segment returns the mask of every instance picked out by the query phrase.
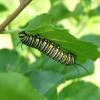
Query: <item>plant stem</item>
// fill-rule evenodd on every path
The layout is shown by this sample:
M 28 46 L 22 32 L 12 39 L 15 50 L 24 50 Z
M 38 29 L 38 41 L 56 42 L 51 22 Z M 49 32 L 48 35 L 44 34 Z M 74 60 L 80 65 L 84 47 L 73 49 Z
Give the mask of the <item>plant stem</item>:
M 14 20 L 20 13 L 32 0 L 23 0 L 22 2 L 18 7 L 6 20 L 0 24 L 0 32 L 4 31 L 6 26 Z

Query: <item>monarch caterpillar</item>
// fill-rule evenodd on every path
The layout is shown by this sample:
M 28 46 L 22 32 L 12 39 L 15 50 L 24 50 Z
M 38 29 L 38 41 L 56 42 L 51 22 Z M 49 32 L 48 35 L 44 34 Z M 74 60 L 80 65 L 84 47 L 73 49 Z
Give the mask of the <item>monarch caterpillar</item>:
M 36 48 L 53 59 L 63 64 L 68 65 L 78 65 L 85 69 L 88 73 L 89 73 L 85 67 L 77 63 L 76 62 L 76 56 L 72 53 L 68 52 L 70 53 L 67 53 L 60 49 L 60 47 L 51 41 L 48 40 L 40 37 L 40 35 L 29 35 L 24 31 L 20 32 L 19 31 L 19 36 L 20 40 L 22 43 L 23 44 L 27 45 L 28 46 Z

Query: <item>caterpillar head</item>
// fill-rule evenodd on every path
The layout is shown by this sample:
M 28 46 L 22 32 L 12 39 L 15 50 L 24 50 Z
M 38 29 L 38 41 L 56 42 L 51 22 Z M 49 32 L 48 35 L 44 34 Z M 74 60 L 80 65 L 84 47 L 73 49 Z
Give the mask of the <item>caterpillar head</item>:
M 23 41 L 27 36 L 26 32 L 24 31 L 18 33 L 19 35 L 19 37 L 21 41 L 22 43 Z
M 18 33 L 20 38 L 22 38 L 26 36 L 27 34 L 26 35 L 25 31 L 20 32 Z

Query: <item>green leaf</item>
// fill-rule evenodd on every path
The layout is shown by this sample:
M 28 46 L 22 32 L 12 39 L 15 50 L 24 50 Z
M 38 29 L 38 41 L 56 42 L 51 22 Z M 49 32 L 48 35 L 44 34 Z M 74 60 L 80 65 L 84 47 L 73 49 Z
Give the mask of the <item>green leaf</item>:
M 100 89 L 98 87 L 91 83 L 82 81 L 78 81 L 80 82 L 74 82 L 66 87 L 59 93 L 58 100 L 99 100 L 100 98 Z
M 61 66 L 55 66 L 57 64 L 52 63 L 52 62 L 51 60 L 53 59 L 48 59 L 46 56 L 42 56 L 42 57 L 37 59 L 35 63 L 31 64 L 30 69 L 31 67 L 31 71 L 30 71 L 25 74 L 31 81 L 34 87 L 36 87 L 41 93 L 41 94 L 45 95 L 48 99 L 49 100 L 56 100 L 57 98 L 57 93 L 56 88 L 60 82 L 63 82 L 64 81 L 63 77 L 64 79 L 63 75 L 62 75 L 55 70 L 54 69 L 53 71 L 53 66 L 54 68 L 55 69 L 57 68 L 59 71 L 59 68 L 62 69 Z M 48 61 L 50 61 L 49 65 L 48 62 Z M 50 68 L 51 66 L 52 68 Z
M 33 70 L 38 70 L 47 71 L 51 71 L 55 73 L 59 73 L 60 76 L 61 74 L 62 80 L 61 78 L 62 83 L 64 80 L 63 79 L 69 80 L 70 79 L 78 78 L 89 74 L 92 74 L 94 70 L 94 66 L 92 61 L 90 60 L 89 60 L 82 64 L 79 65 L 81 66 L 73 65 L 64 65 L 46 56 L 42 56 L 41 58 L 37 59 L 37 61 L 30 66 L 32 69 Z
M 69 33 L 67 30 L 62 29 L 58 29 L 54 28 L 54 31 L 51 31 L 44 33 L 43 32 L 39 33 L 42 38 L 45 38 L 55 43 L 55 44 L 60 46 L 62 50 L 66 52 L 66 53 L 70 52 L 76 55 L 76 62 L 84 62 L 88 59 L 96 60 L 99 56 L 100 58 L 100 54 L 98 50 L 97 51 L 97 46 L 91 43 L 82 41 L 77 39 L 70 34 Z
M 18 52 L 14 50 L 2 49 L 0 51 L 0 71 L 13 71 L 22 72 L 26 72 L 28 69 L 28 64 L 26 60 L 24 59 L 26 58 L 24 58 L 18 54 Z
M 91 17 L 95 16 L 100 15 L 100 7 L 98 7 L 89 11 L 89 16 Z
M 81 22 L 83 20 L 84 16 L 87 16 L 91 8 L 91 0 L 80 0 L 80 1 L 77 5 L 72 13 L 72 16 L 79 22 Z
M 0 73 L 0 100 L 46 100 L 45 98 L 38 93 L 36 89 L 32 87 L 27 78 L 26 78 L 22 75 L 18 73 L 12 72 L 8 72 L 10 73 Z
M 0 11 L 2 12 L 7 10 L 7 8 L 5 7 L 6 6 L 0 3 Z
M 76 55 L 76 61 L 80 62 L 84 62 L 88 59 L 96 60 L 99 56 L 100 58 L 100 54 L 97 49 L 97 46 L 91 43 L 87 42 L 81 41 L 77 39 L 71 35 L 70 36 L 69 32 L 63 29 L 54 29 L 56 30 L 45 33 L 42 33 L 39 35 L 50 40 L 55 43 L 55 44 L 60 45 L 61 49 L 65 51 L 66 53 L 69 52 L 70 52 Z
M 84 14 L 83 8 L 82 4 L 77 4 L 76 8 L 75 9 L 72 14 L 75 16 L 73 17 L 77 16 L 75 17 L 79 17 L 79 16 Z
M 84 63 L 77 66 L 77 65 L 68 66 L 67 68 L 67 66 L 63 69 L 62 73 L 63 73 L 66 80 L 77 78 L 81 77 L 92 74 L 94 71 L 94 66 L 93 61 L 89 60 Z
M 56 4 L 57 3 L 61 1 L 57 0 L 50 0 L 51 6 Z
M 43 28 L 44 26 L 46 30 L 47 28 L 47 30 L 52 28 L 48 28 L 52 25 L 52 20 L 50 16 L 51 15 L 45 14 L 41 14 L 43 15 L 40 15 L 34 18 L 30 21 L 29 22 L 25 29 L 25 30 L 29 31 L 33 31 L 37 29 L 37 28 L 41 28 L 42 27 Z
M 57 88 L 52 88 L 54 89 L 49 89 L 51 90 L 46 93 L 46 98 L 47 96 L 48 100 L 57 100 Z
M 45 38 L 53 42 L 57 45 L 60 45 L 61 49 L 67 53 L 70 52 L 76 55 L 76 62 L 80 64 L 80 66 L 77 66 L 79 71 L 79 76 L 78 74 L 77 68 L 75 68 L 75 65 L 70 66 L 68 67 L 59 63 L 58 63 L 53 60 L 46 58 L 38 60 L 37 61 L 36 63 L 31 66 L 34 66 L 33 69 L 38 70 L 47 70 L 59 73 L 62 75 L 64 75 L 63 78 L 66 79 L 70 79 L 78 77 L 78 76 L 80 77 L 88 74 L 88 72 L 91 73 L 93 73 L 94 68 L 93 67 L 93 62 L 90 60 L 96 60 L 99 56 L 100 58 L 100 54 L 98 50 L 97 51 L 97 46 L 92 44 L 93 43 L 84 42 L 77 39 L 71 35 L 69 33 L 67 30 L 60 28 L 57 27 L 57 28 L 53 26 L 53 23 L 51 28 L 50 26 L 49 28 L 49 25 L 51 24 L 47 24 L 47 26 L 45 23 L 40 25 L 40 23 L 37 24 L 37 28 L 35 27 L 36 28 L 32 30 L 31 24 L 28 24 L 30 25 L 26 27 L 26 29 L 30 28 L 29 29 L 30 34 L 34 35 L 38 32 L 42 38 Z M 38 20 L 37 22 L 46 22 L 42 20 L 44 15 L 39 15 L 41 16 L 38 16 L 37 20 Z M 33 27 L 35 22 L 36 23 L 36 20 L 32 20 L 34 21 L 30 23 L 33 23 L 32 25 Z M 48 25 L 49 29 L 50 30 L 45 30 L 45 25 L 46 25 L 46 29 Z M 84 66 L 84 68 L 82 68 L 80 67 Z M 50 22 L 48 21 L 47 21 L 48 23 Z M 42 25 L 43 24 L 43 27 Z
M 33 35 L 37 33 L 41 35 L 40 36 L 43 38 L 45 38 L 53 42 L 57 45 L 60 45 L 61 49 L 65 51 L 66 53 L 70 52 L 76 55 L 76 61 L 79 62 L 84 62 L 88 59 L 96 60 L 99 56 L 100 58 L 100 54 L 98 50 L 97 51 L 97 46 L 91 43 L 86 42 L 78 40 L 78 39 L 73 36 L 66 30 L 62 28 L 54 27 L 52 22 L 52 25 L 51 23 L 50 16 L 48 14 L 46 15 L 47 14 L 43 15 L 45 14 L 38 16 L 33 20 L 29 23 L 29 25 L 24 29 L 27 31 L 31 32 L 32 36 Z M 42 22 L 44 23 L 41 23 Z
M 81 37 L 81 40 L 83 40 L 94 44 L 100 47 L 100 35 L 95 35 L 89 34 L 91 35 L 85 35 Z
M 47 92 L 48 94 L 48 91 L 52 90 L 50 89 L 55 89 L 56 86 L 57 88 L 57 86 L 61 81 L 63 77 L 62 75 L 55 73 L 51 71 L 44 71 L 46 70 L 42 71 L 44 70 L 38 70 L 40 71 L 36 70 L 38 71 L 33 70 L 35 71 L 31 71 L 26 74 L 27 78 L 28 76 L 31 81 L 33 86 L 36 87 L 44 96 Z
M 50 14 L 54 22 L 56 22 L 63 19 L 68 17 L 71 16 L 71 12 L 65 7 L 63 3 L 58 3 L 58 4 L 52 7 L 52 9 L 50 9 L 49 14 L 49 16 Z
M 83 0 L 85 1 L 82 0 L 81 2 L 84 7 L 87 7 L 91 5 L 92 1 L 93 0 Z

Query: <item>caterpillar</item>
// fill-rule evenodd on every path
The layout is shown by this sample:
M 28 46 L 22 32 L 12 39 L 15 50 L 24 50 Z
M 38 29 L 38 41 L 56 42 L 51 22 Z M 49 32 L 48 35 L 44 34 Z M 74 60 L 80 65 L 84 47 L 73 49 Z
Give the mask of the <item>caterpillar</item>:
M 70 53 L 67 53 L 60 49 L 59 45 L 57 45 L 53 42 L 48 40 L 48 39 L 41 38 L 40 35 L 29 35 L 24 31 L 20 32 L 19 31 L 19 36 L 20 40 L 22 43 L 23 44 L 24 44 L 31 47 L 36 48 L 42 52 L 47 55 L 51 58 L 63 64 L 68 65 L 78 65 L 85 69 L 88 73 L 89 73 L 85 67 L 84 67 L 80 64 L 76 63 L 76 58 L 75 54 L 68 52 Z

